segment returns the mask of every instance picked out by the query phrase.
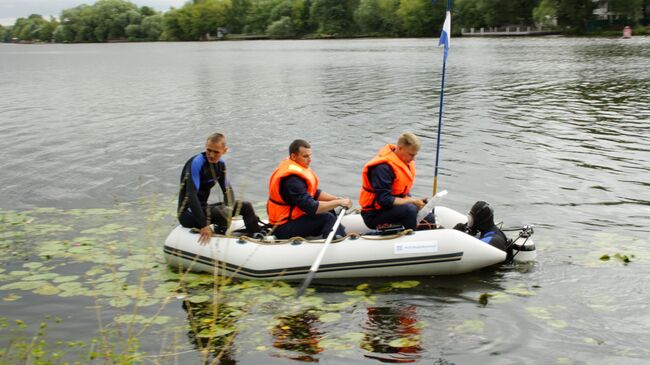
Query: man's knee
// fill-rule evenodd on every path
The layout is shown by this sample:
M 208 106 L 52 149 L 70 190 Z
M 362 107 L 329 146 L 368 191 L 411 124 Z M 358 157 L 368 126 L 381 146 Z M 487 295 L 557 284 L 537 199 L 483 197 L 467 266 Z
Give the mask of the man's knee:
M 246 201 L 238 201 L 237 204 L 238 204 L 239 214 L 243 216 L 254 214 L 254 210 L 252 205 L 250 202 Z

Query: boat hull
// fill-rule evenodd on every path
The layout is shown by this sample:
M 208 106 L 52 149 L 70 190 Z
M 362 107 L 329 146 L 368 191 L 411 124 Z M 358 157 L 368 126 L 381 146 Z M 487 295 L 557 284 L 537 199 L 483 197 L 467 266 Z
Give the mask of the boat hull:
M 357 213 L 345 217 L 343 222 L 348 232 L 361 232 L 361 236 L 347 238 L 339 242 L 333 242 L 328 249 L 318 270 L 318 278 L 340 278 L 451 275 L 466 273 L 503 262 L 506 258 L 506 253 L 460 231 L 449 229 L 418 231 L 397 236 L 362 235 L 369 231 Z M 164 252 L 169 265 L 181 269 L 246 279 L 280 280 L 300 280 L 306 277 L 313 262 L 322 248 L 323 240 L 305 241 L 289 243 L 263 242 L 245 238 L 213 236 L 207 245 L 199 245 L 198 240 L 199 235 L 178 225 L 170 234 L 165 243 Z M 242 225 L 241 221 L 235 220 L 232 225 L 237 227 Z M 459 213 L 449 220 L 465 218 Z

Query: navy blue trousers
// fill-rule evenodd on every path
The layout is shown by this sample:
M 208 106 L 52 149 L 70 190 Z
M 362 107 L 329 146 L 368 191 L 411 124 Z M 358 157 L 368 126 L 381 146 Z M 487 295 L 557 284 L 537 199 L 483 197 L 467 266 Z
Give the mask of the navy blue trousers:
M 417 224 L 416 220 L 417 216 L 417 207 L 413 204 L 407 204 L 403 205 L 395 205 L 389 209 L 375 210 L 360 213 L 367 227 L 374 229 L 379 225 L 388 223 L 391 224 L 398 224 L 403 226 L 407 229 L 416 229 Z
M 309 216 L 305 215 L 297 219 L 276 227 L 273 233 L 278 239 L 286 239 L 298 236 L 302 237 L 315 236 L 327 237 L 335 224 L 337 217 L 334 213 L 330 212 L 321 214 L 317 214 L 313 216 Z M 345 236 L 345 227 L 341 224 L 338 228 L 336 234 L 341 236 Z

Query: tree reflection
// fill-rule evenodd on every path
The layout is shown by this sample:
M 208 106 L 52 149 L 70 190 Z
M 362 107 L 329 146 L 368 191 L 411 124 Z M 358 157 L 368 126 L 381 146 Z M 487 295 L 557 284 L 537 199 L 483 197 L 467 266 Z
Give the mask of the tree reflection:
M 400 307 L 371 307 L 367 308 L 367 319 L 363 326 L 366 334 L 361 343 L 361 347 L 368 352 L 364 356 L 370 358 L 389 363 L 408 363 L 418 361 L 421 357 L 422 349 L 420 335 L 421 330 L 417 322 L 416 306 L 402 306 Z

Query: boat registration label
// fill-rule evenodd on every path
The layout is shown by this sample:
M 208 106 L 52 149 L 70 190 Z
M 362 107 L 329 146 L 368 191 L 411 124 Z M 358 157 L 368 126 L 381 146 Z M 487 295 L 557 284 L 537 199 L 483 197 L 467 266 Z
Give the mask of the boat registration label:
M 438 252 L 438 241 L 427 241 L 425 242 L 410 242 L 394 243 L 394 254 L 402 254 L 425 253 L 431 253 Z

